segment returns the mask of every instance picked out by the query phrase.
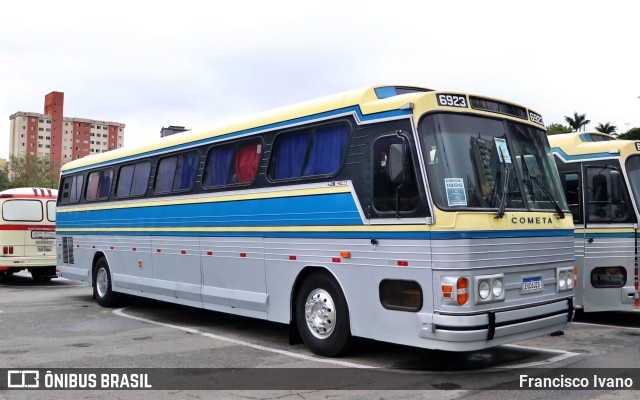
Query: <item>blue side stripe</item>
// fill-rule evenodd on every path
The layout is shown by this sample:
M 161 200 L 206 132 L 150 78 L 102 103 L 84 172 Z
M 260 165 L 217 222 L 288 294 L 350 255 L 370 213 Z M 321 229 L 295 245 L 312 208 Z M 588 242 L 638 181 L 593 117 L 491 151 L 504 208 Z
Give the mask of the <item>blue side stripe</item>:
M 350 192 L 332 194 L 249 200 L 192 204 L 136 207 L 121 209 L 104 209 L 84 211 L 76 211 L 57 214 L 57 229 L 90 227 L 119 228 L 224 227 L 261 226 L 304 226 L 327 225 L 362 225 L 362 219 Z
M 223 135 L 185 143 L 169 147 L 123 157 L 103 162 L 76 168 L 65 171 L 65 174 L 76 172 L 105 165 L 109 165 L 134 159 L 151 156 L 158 154 L 193 146 L 207 144 L 265 130 L 285 127 L 290 125 L 308 122 L 350 112 L 355 112 L 360 121 L 369 121 L 378 119 L 396 117 L 411 114 L 412 110 L 394 110 L 365 115 L 361 111 L 359 106 L 351 106 L 343 108 L 280 122 L 230 133 Z
M 590 154 L 584 154 L 572 156 L 567 155 L 563 150 L 557 147 L 553 147 L 551 150 L 559 155 L 564 159 L 568 161 L 575 161 L 592 159 L 601 158 L 613 158 L 615 155 L 607 152 Z

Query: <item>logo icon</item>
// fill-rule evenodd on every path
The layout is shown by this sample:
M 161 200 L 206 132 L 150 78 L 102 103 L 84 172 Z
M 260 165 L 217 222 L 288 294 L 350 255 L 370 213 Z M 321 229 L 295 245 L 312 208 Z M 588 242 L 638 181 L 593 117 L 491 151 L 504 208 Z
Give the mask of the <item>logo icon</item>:
M 8 388 L 39 388 L 39 370 L 8 370 Z

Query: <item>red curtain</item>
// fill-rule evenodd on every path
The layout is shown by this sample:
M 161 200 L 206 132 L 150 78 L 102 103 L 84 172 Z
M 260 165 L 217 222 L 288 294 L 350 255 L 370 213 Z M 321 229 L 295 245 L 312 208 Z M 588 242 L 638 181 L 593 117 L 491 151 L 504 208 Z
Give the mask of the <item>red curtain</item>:
M 260 143 L 248 143 L 239 147 L 236 157 L 235 164 L 237 183 L 243 183 L 252 182 L 255 178 L 260 158 Z

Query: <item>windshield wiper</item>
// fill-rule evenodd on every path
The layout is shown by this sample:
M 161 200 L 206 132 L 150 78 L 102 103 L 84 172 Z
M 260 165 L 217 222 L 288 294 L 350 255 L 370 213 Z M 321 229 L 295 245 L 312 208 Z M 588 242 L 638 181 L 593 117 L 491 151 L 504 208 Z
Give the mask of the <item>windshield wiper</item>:
M 503 189 L 498 212 L 495 218 L 500 219 L 504 217 L 506 206 L 506 199 L 508 190 L 508 186 L 509 182 L 508 182 L 511 169 L 511 163 L 505 163 L 505 171 L 503 185 Z
M 564 219 L 565 215 L 561 208 L 557 202 L 551 195 L 545 187 L 536 176 L 530 176 L 529 179 L 536 183 L 543 192 L 549 199 L 553 206 L 559 216 L 560 219 Z

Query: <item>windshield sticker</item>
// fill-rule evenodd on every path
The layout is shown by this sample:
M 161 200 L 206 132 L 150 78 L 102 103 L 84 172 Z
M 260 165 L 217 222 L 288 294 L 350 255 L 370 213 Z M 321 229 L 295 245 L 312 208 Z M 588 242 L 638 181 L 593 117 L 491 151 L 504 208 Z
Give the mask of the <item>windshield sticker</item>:
M 500 138 L 494 138 L 500 161 L 506 163 L 511 164 L 512 162 L 509 153 L 506 141 L 506 139 Z
M 467 206 L 466 192 L 465 191 L 464 182 L 462 178 L 445 178 L 445 183 L 448 205 L 451 206 Z

